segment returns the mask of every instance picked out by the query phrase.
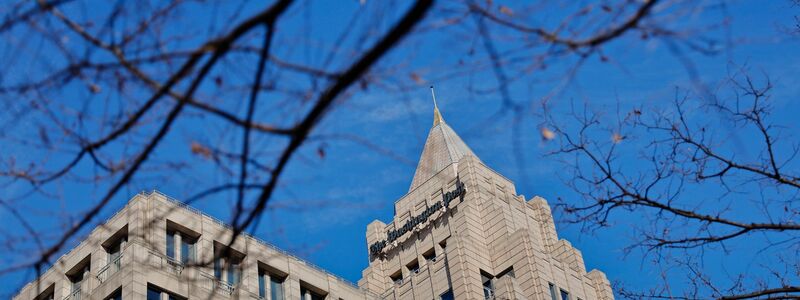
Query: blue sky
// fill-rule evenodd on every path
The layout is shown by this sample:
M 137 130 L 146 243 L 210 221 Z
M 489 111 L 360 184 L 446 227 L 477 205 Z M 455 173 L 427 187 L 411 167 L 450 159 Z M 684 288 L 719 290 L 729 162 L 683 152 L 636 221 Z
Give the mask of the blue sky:
M 488 68 L 480 73 L 444 80 L 428 80 L 448 71 L 463 49 L 452 44 L 461 28 L 445 32 L 430 32 L 406 41 L 383 61 L 382 69 L 392 64 L 406 64 L 426 81 L 399 94 L 376 88 L 357 91 L 323 120 L 314 135 L 357 136 L 393 153 L 389 156 L 348 140 L 330 139 L 309 142 L 300 157 L 293 160 L 259 228 L 254 234 L 353 282 L 357 281 L 367 264 L 366 225 L 376 218 L 387 223 L 392 217 L 393 205 L 407 190 L 432 119 L 432 106 L 427 85 L 436 85 L 438 102 L 445 119 L 485 163 L 516 183 L 517 192 L 527 197 L 540 196 L 549 199 L 576 197 L 559 178 L 562 165 L 544 154 L 553 148 L 539 138 L 538 127 L 542 121 L 535 106 L 522 119 L 518 137 L 523 155 L 521 162 L 514 154 L 511 115 L 495 116 L 501 101 L 498 93 L 481 94 L 466 87 L 488 88 L 493 86 L 494 76 Z M 522 103 L 532 103 L 548 95 L 552 96 L 551 104 L 562 112 L 573 101 L 611 110 L 619 103 L 624 106 L 660 107 L 673 99 L 676 87 L 693 89 L 691 77 L 678 59 L 661 40 L 640 41 L 637 37 L 626 37 L 603 48 L 611 60 L 606 63 L 593 56 L 582 65 L 574 79 L 565 83 L 561 75 L 575 60 L 574 56 L 555 61 L 547 72 L 531 74 L 509 86 L 512 99 Z M 739 65 L 769 74 L 774 84 L 775 120 L 793 130 L 800 107 L 796 99 L 800 88 L 799 38 L 781 32 L 782 28 L 794 26 L 794 17 L 800 10 L 788 1 L 738 1 L 715 8 L 679 21 L 678 27 L 697 25 L 721 19 L 724 11 L 731 22 L 728 29 L 714 32 L 715 37 L 729 41 L 731 46 L 713 57 L 687 52 L 703 82 L 713 86 Z M 581 250 L 588 269 L 597 268 L 606 272 L 610 280 L 645 289 L 655 284 L 660 270 L 636 252 L 626 257 L 621 249 L 630 244 L 638 219 L 617 220 L 617 225 L 590 233 L 582 232 L 579 227 L 557 224 L 559 235 Z M 325 42 L 333 40 L 358 5 L 355 1 L 345 4 L 319 3 L 312 13 L 316 21 L 311 30 Z M 103 215 L 109 216 L 137 191 L 155 189 L 179 199 L 194 194 L 193 180 L 178 178 L 169 181 L 143 181 L 119 194 Z M 203 122 L 192 120 L 178 126 L 174 135 L 162 147 L 157 159 L 165 159 L 189 153 L 188 143 L 198 136 L 197 130 L 217 132 L 215 128 L 203 128 Z M 66 201 L 85 207 L 102 194 L 104 189 L 76 184 L 58 186 L 73 198 Z M 195 206 L 223 220 L 227 220 L 232 196 L 222 194 L 199 202 Z M 723 265 L 739 268 L 735 258 L 710 259 L 708 268 L 718 275 L 724 273 Z M 31 274 L 20 272 L 1 277 L 6 282 L 25 282 Z M 0 210 L 1 228 L 10 231 L 19 226 Z M 212 168 L 196 169 L 220 183 L 226 179 Z M 44 215 L 37 226 L 58 227 Z M 327 150 L 323 159 L 314 154 L 320 144 Z M 311 50 L 311 61 L 320 61 L 323 54 Z M 11 292 L 19 286 L 5 285 L 0 292 Z M 66 206 L 64 202 L 52 201 L 47 205 Z M 282 26 L 303 26 L 294 20 Z M 24 149 L 14 148 L 22 156 L 26 155 Z M 14 195 L 17 191 L 6 190 L 6 196 Z M 392 24 L 388 16 L 383 27 Z M 287 56 L 306 55 L 299 51 Z M 513 10 L 517 3 L 507 2 Z M 504 37 L 505 32 L 492 32 Z M 397 75 L 407 81 L 407 75 Z

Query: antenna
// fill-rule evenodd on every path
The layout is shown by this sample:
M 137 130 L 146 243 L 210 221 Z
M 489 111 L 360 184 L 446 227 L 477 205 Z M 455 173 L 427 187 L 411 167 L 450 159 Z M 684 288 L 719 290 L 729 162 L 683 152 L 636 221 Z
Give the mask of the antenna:
M 438 108 L 438 104 L 437 106 L 435 95 L 434 86 L 430 86 L 431 93 L 435 108 L 439 109 Z

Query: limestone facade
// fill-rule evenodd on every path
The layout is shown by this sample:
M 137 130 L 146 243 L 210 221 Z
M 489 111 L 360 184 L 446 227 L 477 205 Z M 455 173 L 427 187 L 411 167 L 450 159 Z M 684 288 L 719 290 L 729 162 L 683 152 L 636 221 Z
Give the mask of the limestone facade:
M 133 196 L 128 204 L 102 225 L 94 229 L 84 241 L 58 259 L 51 268 L 42 274 L 41 278 L 26 285 L 13 299 L 28 300 L 53 299 L 65 300 L 150 299 L 148 292 L 160 292 L 159 299 L 272 299 L 274 287 L 278 287 L 275 294 L 285 299 L 375 299 L 375 297 L 350 283 L 275 247 L 247 235 L 242 235 L 227 249 L 233 231 L 224 223 L 157 192 Z M 215 256 L 220 258 L 215 265 Z
M 550 208 L 546 201 L 538 196 L 529 199 L 517 194 L 513 183 L 485 165 L 445 122 L 436 107 L 434 114 L 434 124 L 428 136 L 409 192 L 394 203 L 394 219 L 387 224 L 377 220 L 367 226 L 367 247 L 370 254 L 368 267 L 363 271 L 359 286 L 366 290 L 379 294 L 381 299 L 513 299 L 571 300 L 612 300 L 614 295 L 605 274 L 597 270 L 586 272 L 582 254 L 567 241 L 558 238 Z M 446 206 L 431 213 L 431 207 L 438 208 L 456 191 L 467 190 Z

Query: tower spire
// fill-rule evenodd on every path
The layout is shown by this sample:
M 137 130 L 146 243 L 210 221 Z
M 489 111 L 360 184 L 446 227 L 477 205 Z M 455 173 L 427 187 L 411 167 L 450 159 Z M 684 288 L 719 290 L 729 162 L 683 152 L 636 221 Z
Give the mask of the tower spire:
M 439 110 L 437 105 L 435 96 L 434 87 L 430 86 L 432 97 L 434 104 L 434 120 L 433 125 L 434 127 L 440 124 L 440 123 L 444 123 L 444 120 Z

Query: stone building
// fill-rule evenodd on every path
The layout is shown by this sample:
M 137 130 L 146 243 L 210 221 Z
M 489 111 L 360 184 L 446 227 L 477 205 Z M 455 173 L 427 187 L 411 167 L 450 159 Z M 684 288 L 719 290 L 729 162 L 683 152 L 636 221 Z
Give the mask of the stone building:
M 429 133 L 408 193 L 395 202 L 394 219 L 387 224 L 377 220 L 368 225 L 366 237 L 370 255 L 369 267 L 364 270 L 359 285 L 366 290 L 378 293 L 382 299 L 497 299 L 608 300 L 614 298 L 605 274 L 597 270 L 586 272 L 581 253 L 566 240 L 558 239 L 550 208 L 544 199 L 537 197 L 528 200 L 517 194 L 513 183 L 485 165 L 444 121 L 436 107 L 433 126 Z
M 133 196 L 128 204 L 101 226 L 97 227 L 76 247 L 58 259 L 55 264 L 37 280 L 26 285 L 14 299 L 34 300 L 55 299 L 63 300 L 152 299 L 164 300 L 197 299 L 375 299 L 371 294 L 342 279 L 254 237 L 243 235 L 227 248 L 232 232 L 224 223 L 157 192 Z
M 608 280 L 601 271 L 586 272 L 581 253 L 566 241 L 558 239 L 549 206 L 544 199 L 537 197 L 527 200 L 516 193 L 513 183 L 486 166 L 444 121 L 436 107 L 433 126 L 428 136 L 408 193 L 395 202 L 394 220 L 387 224 L 376 220 L 368 225 L 366 238 L 369 261 L 358 287 L 288 253 L 248 235 L 242 235 L 228 248 L 232 230 L 222 222 L 157 192 L 137 194 L 118 212 L 102 225 L 97 227 L 76 247 L 61 257 L 37 280 L 26 285 L 13 299 L 35 300 L 130 299 L 164 300 L 181 299 L 295 299 L 307 300 L 328 299 L 532 299 L 555 300 L 611 300 L 613 296 Z

